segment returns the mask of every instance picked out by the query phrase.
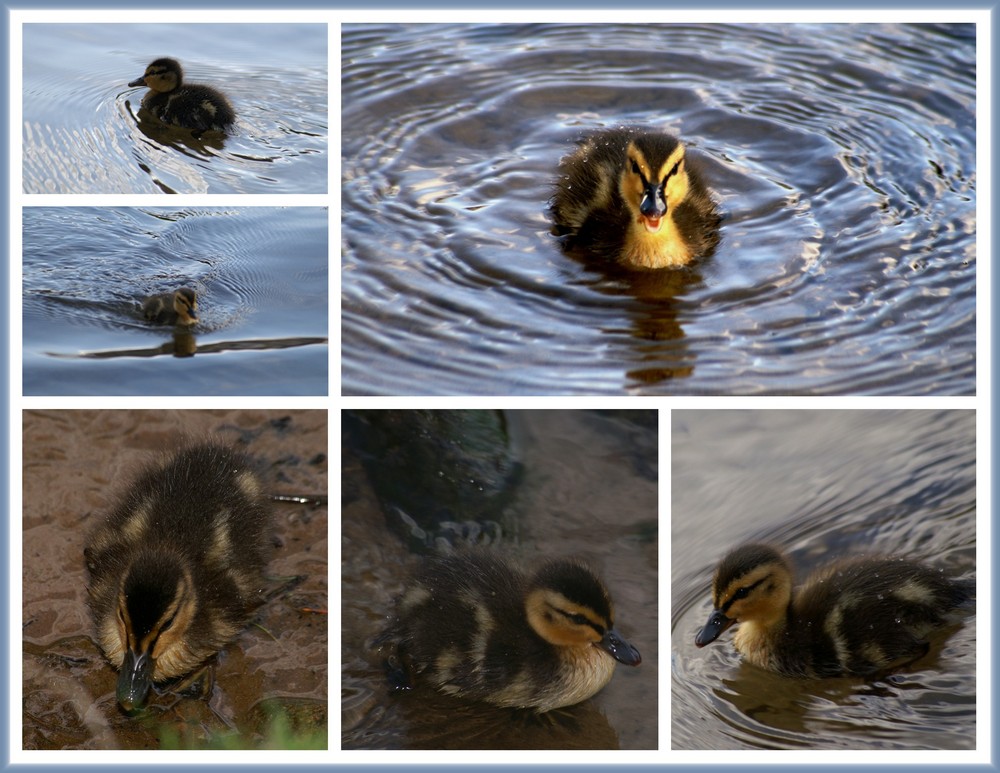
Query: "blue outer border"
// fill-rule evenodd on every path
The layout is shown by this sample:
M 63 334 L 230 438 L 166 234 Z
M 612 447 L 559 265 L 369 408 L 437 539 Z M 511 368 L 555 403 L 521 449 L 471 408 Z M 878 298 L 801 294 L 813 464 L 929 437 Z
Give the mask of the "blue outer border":
M 516 0 L 477 2 L 471 0 L 387 1 L 346 2 L 307 0 L 246 0 L 242 2 L 231 0 L 175 0 L 171 6 L 183 10 L 292 8 L 301 9 L 434 9 L 607 8 L 706 9 L 706 4 L 660 0 Z M 12 765 L 10 759 L 11 742 L 7 709 L 10 700 L 9 595 L 0 591 L 0 699 L 0 771 L 31 773 L 64 770 L 106 773 L 111 765 Z M 707 773 L 728 769 L 773 771 L 782 764 L 752 765 L 753 752 L 746 753 L 751 765 L 640 764 L 566 765 L 460 765 L 464 768 L 502 772 L 627 769 L 636 771 L 665 770 L 678 773 Z M 11 343 L 7 315 L 1 315 L 3 334 L 0 344 L 0 400 L 0 491 L 8 492 L 12 482 L 10 471 L 10 432 L 20 428 L 11 426 L 9 384 Z M 133 0 L 96 0 L 92 2 L 20 0 L 0 0 L 0 38 L 5 61 L 9 49 L 10 11 L 79 8 L 134 8 L 141 5 Z M 9 298 L 10 171 L 9 167 L 0 194 L 0 230 L 3 259 L 0 269 L 0 299 Z M 333 740 L 330 762 L 312 764 L 307 767 L 332 767 L 345 773 L 369 773 L 382 770 L 437 771 L 449 766 L 447 755 L 434 764 L 387 765 L 355 765 L 336 762 L 337 739 Z M 936 9 L 945 4 L 918 0 L 911 2 L 900 0 L 831 2 L 823 0 L 809 10 L 882 9 Z M 913 765 L 794 765 L 789 770 L 807 767 L 812 770 L 887 773 L 914 770 Z M 997 11 L 1000 0 L 959 1 L 951 7 L 965 10 L 990 9 L 993 46 L 1000 40 L 1000 22 Z M 4 77 L 0 83 L 0 135 L 5 160 L 10 150 L 8 81 Z M 0 570 L 9 577 L 9 501 L 4 496 L 0 534 Z M 182 764 L 156 766 L 162 771 L 211 771 L 245 773 L 246 764 L 198 765 Z M 985 771 L 998 770 L 995 745 L 990 765 L 919 766 L 921 771 Z M 993 420 L 990 430 L 994 480 L 999 480 L 996 442 L 997 399 L 995 390 L 990 399 Z M 994 649 L 993 690 L 991 739 L 995 739 L 1000 706 L 997 696 L 997 663 Z M 992 555 L 1000 556 L 1000 521 L 997 517 L 997 493 L 994 489 Z M 1000 266 L 995 259 L 990 290 L 996 314 L 996 302 L 1000 295 Z M 253 766 L 254 771 L 284 771 L 296 766 L 291 759 L 284 764 Z M 997 347 L 992 345 L 992 384 L 1000 383 Z M 991 642 L 997 642 L 998 622 L 997 596 L 994 592 Z M 747 9 L 744 2 L 708 2 L 715 9 Z M 771 0 L 765 7 L 799 9 L 805 4 Z M 140 761 L 132 754 L 125 766 L 135 767 L 153 764 L 152 756 Z M 998 122 L 997 91 L 994 87 L 993 124 L 995 137 Z M 992 180 L 996 188 L 998 166 L 995 143 Z M 996 63 L 991 51 L 990 69 L 996 73 Z M 993 223 L 1000 222 L 994 200 Z M 334 402 L 330 410 L 338 410 L 339 404 Z

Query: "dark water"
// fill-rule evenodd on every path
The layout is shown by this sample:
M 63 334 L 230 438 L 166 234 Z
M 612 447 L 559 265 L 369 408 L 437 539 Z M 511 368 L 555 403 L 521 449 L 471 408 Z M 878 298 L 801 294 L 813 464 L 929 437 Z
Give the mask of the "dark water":
M 255 395 L 322 395 L 328 392 L 328 211 L 323 208 L 28 208 L 23 209 L 23 391 L 30 395 Z M 140 300 L 184 286 L 196 289 L 200 322 L 188 330 L 150 323 L 141 316 Z
M 974 411 L 846 411 L 672 411 L 672 549 L 671 553 L 672 749 L 804 748 L 809 749 L 973 749 L 976 742 L 976 616 L 934 642 L 930 655 L 889 678 L 800 680 L 779 676 L 740 662 L 728 632 L 707 648 L 696 649 L 693 638 L 711 613 L 711 579 L 716 563 L 730 548 L 747 541 L 765 540 L 786 548 L 802 574 L 834 558 L 867 553 L 894 554 L 931 563 L 958 576 L 975 577 L 977 562 L 976 500 L 976 415 Z
M 975 35 L 973 26 L 885 25 L 382 25 L 345 25 L 342 30 L 343 160 L 343 391 L 347 394 L 973 394 L 975 390 L 976 216 Z M 546 211 L 557 162 L 587 130 L 626 123 L 657 127 L 682 135 L 715 192 L 725 216 L 720 250 L 688 271 L 620 277 L 569 258 L 552 238 Z
M 590 411 L 503 411 L 511 439 L 509 450 L 524 471 L 512 485 L 513 498 L 504 508 L 504 531 L 490 546 L 527 567 L 556 556 L 582 558 L 602 576 L 614 601 L 616 628 L 642 653 L 642 663 L 636 668 L 617 667 L 611 682 L 593 698 L 540 721 L 532 714 L 447 698 L 417 685 L 411 693 L 391 693 L 372 640 L 391 620 L 394 599 L 407 588 L 407 578 L 420 558 L 388 525 L 385 486 L 375 487 L 363 464 L 364 455 L 344 437 L 342 489 L 342 743 L 344 749 L 655 749 L 659 746 L 657 717 L 659 701 L 657 459 L 657 420 L 655 411 L 592 412 Z M 458 489 L 450 502 L 454 512 L 491 513 L 477 483 Z M 469 442 L 469 437 L 440 437 L 441 452 L 424 451 L 443 465 L 435 477 L 447 478 L 455 467 L 443 464 Z M 417 490 L 406 500 L 413 502 L 424 494 L 417 481 L 410 482 Z M 426 514 L 413 509 L 414 519 Z
M 320 24 L 28 24 L 23 29 L 23 191 L 31 193 L 326 193 L 328 177 L 328 88 L 327 25 Z M 212 85 L 229 96 L 238 118 L 228 137 L 194 139 L 188 133 L 139 123 L 136 114 L 146 89 L 127 87 L 153 59 L 166 56 L 178 59 L 184 67 L 186 81 Z

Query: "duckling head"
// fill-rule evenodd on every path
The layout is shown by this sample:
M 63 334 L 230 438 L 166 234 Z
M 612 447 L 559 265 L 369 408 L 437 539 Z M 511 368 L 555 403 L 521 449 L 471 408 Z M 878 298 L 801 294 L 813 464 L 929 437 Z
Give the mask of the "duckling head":
M 540 569 L 531 581 L 525 601 L 528 622 L 534 631 L 544 640 L 558 647 L 578 649 L 596 647 L 623 664 L 637 666 L 641 661 L 640 653 L 614 629 L 612 604 L 608 593 L 601 582 L 585 567 L 571 562 L 561 561 L 551 563 Z
M 154 61 L 147 66 L 143 75 L 128 83 L 129 88 L 144 85 L 153 91 L 161 93 L 171 92 L 181 85 L 183 78 L 183 73 L 180 63 L 170 58 L 161 58 Z
M 669 135 L 657 133 L 641 133 L 631 139 L 626 149 L 626 162 L 619 179 L 619 192 L 634 218 L 634 228 L 641 228 L 647 234 L 659 234 L 669 208 L 675 208 L 686 199 L 689 189 L 689 178 L 685 166 L 685 147 L 680 141 Z
M 177 324 L 187 326 L 194 325 L 198 321 L 197 312 L 197 299 L 195 291 L 189 288 L 180 288 L 173 293 L 173 309 L 177 315 Z
M 760 544 L 748 544 L 733 550 L 720 562 L 713 580 L 713 611 L 705 625 L 696 636 L 695 646 L 702 647 L 714 641 L 734 623 L 742 623 L 740 635 L 749 637 L 756 631 L 773 630 L 786 617 L 791 600 L 792 583 L 790 566 L 785 556 L 771 546 Z
M 129 714 L 144 707 L 152 682 L 186 669 L 191 656 L 187 636 L 194 620 L 198 604 L 191 575 L 181 560 L 168 552 L 148 550 L 138 554 L 123 579 L 119 593 L 117 615 L 110 618 L 101 633 L 107 653 L 120 653 L 121 662 L 116 694 L 120 707 Z

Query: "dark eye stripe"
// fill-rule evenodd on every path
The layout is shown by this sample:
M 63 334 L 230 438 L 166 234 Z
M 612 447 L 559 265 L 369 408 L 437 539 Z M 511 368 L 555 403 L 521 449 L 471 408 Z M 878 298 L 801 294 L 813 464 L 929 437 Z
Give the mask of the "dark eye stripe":
M 752 591 L 768 579 L 771 576 L 769 575 L 748 586 L 740 587 L 721 607 L 722 612 L 727 612 L 731 605 L 736 601 L 747 598 Z
M 577 613 L 570 613 L 560 609 L 556 609 L 559 613 L 568 619 L 574 624 L 580 626 L 588 626 L 594 629 L 599 635 L 603 636 L 605 632 L 603 627 L 595 623 L 584 615 Z
M 632 160 L 632 172 L 640 177 L 641 182 L 644 187 L 648 187 L 648 183 L 638 164 L 635 160 Z

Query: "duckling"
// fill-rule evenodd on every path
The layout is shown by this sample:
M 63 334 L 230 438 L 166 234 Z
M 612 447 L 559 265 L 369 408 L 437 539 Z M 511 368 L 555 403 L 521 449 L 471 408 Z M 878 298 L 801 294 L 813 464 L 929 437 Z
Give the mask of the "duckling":
M 445 694 L 511 708 L 530 708 L 539 713 L 581 702 L 602 689 L 612 677 L 616 661 L 635 667 L 642 661 L 639 652 L 614 629 L 612 603 L 603 583 L 584 565 L 568 560 L 550 561 L 529 577 L 495 553 L 472 550 L 428 559 L 398 603 L 397 620 L 378 640 L 395 644 L 396 652 L 387 662 L 390 680 L 398 689 L 410 689 L 416 676 Z
M 211 130 L 223 132 L 235 122 L 235 113 L 228 99 L 219 91 L 209 86 L 183 83 L 183 73 L 180 63 L 170 58 L 159 58 L 148 65 L 143 75 L 129 83 L 130 88 L 145 85 L 150 89 L 142 98 L 142 107 L 161 122 L 200 132 Z
M 789 676 L 824 677 L 844 675 L 870 676 L 909 664 L 928 653 L 927 633 L 948 623 L 948 616 L 975 598 L 975 582 L 951 579 L 938 570 L 908 560 L 889 557 L 864 557 L 842 560 L 816 572 L 796 593 L 793 589 L 791 563 L 777 548 L 764 544 L 748 544 L 731 551 L 718 565 L 713 582 L 714 610 L 694 641 L 699 648 L 711 643 L 734 623 L 741 623 L 732 643 L 749 663 Z
M 270 510 L 268 500 L 246 457 L 221 445 L 201 444 L 180 451 L 164 463 L 147 469 L 133 481 L 120 501 L 90 536 L 85 554 L 90 576 L 89 597 L 100 647 L 110 663 L 119 671 L 116 694 L 119 705 L 128 714 L 143 708 L 151 685 L 177 679 L 198 671 L 243 630 L 256 606 L 264 600 L 262 573 L 270 543 Z
M 195 291 L 189 288 L 180 288 L 171 293 L 167 293 L 149 297 L 142 302 L 142 309 L 145 319 L 160 324 L 167 324 L 185 326 L 190 326 L 197 323 L 197 300 Z
M 713 252 L 719 240 L 718 229 L 720 218 L 710 193 L 686 155 L 685 147 L 677 138 L 665 133 L 634 127 L 622 127 L 600 131 L 582 140 L 576 151 L 561 160 L 559 170 L 561 177 L 551 203 L 551 210 L 557 233 L 564 236 L 566 248 L 578 247 L 630 269 L 676 268 Z

